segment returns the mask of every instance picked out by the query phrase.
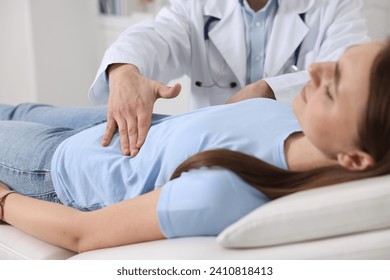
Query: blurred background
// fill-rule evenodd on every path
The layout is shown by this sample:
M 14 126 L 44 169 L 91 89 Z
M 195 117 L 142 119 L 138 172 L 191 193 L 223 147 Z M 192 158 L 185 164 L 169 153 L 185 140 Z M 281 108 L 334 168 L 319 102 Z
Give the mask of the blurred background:
M 163 6 L 169 4 L 169 0 L 13 0 L 0 0 L 0 102 L 14 104 L 22 102 L 39 102 L 65 106 L 72 105 L 91 105 L 88 100 L 87 93 L 96 73 L 105 50 L 125 28 L 145 19 L 152 19 Z M 367 18 L 370 36 L 374 39 L 380 39 L 388 36 L 390 23 L 390 0 L 364 0 L 364 12 Z M 188 106 L 187 95 L 183 94 L 173 102 L 161 100 L 156 105 L 155 112 L 173 114 L 187 111 Z M 178 80 L 183 84 L 183 91 L 189 90 L 189 79 L 184 77 Z

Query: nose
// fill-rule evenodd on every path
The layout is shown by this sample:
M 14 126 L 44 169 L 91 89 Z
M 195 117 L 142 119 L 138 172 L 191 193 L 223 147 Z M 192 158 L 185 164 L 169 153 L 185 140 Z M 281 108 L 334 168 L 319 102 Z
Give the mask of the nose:
M 311 65 L 310 64 L 309 71 L 308 69 L 312 81 L 315 86 L 318 87 L 324 82 L 328 82 L 331 78 L 332 79 L 335 66 L 335 63 L 331 62 L 327 62 L 323 63 L 315 63 Z

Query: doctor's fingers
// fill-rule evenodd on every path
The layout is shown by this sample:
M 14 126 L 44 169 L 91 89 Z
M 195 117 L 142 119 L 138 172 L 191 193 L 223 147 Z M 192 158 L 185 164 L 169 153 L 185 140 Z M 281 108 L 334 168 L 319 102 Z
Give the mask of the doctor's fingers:
M 162 98 L 169 99 L 177 97 L 181 91 L 181 84 L 177 83 L 173 86 L 172 87 L 159 83 L 157 87 L 157 98 Z
M 124 155 L 129 155 L 135 157 L 138 153 L 144 142 L 149 131 L 151 124 L 152 112 L 152 108 L 144 107 L 141 101 L 142 106 L 137 106 L 135 114 L 129 112 L 121 118 L 117 119 L 117 122 L 120 139 L 121 148 Z
M 115 119 L 111 118 L 108 118 L 104 136 L 103 135 L 102 144 L 104 147 L 108 146 L 112 140 L 113 136 L 117 131 L 119 132 L 120 142 L 122 154 L 127 156 L 131 154 L 130 142 L 129 137 L 127 131 L 128 131 L 127 124 L 127 123 L 124 118 Z
M 122 118 L 118 120 L 117 119 L 118 126 L 118 130 L 120 139 L 120 143 L 123 156 L 124 155 L 129 155 L 133 157 L 138 153 L 138 149 L 136 146 L 138 135 L 138 131 L 136 118 L 134 117 L 129 117 L 127 118 Z
M 136 149 L 140 149 L 144 143 L 148 133 L 151 126 L 152 112 L 152 110 L 149 111 L 141 110 L 137 113 L 138 134 L 138 138 L 136 144 Z
M 101 144 L 105 147 L 109 145 L 113 137 L 117 130 L 117 125 L 116 121 L 112 118 L 107 118 L 107 122 L 105 131 Z

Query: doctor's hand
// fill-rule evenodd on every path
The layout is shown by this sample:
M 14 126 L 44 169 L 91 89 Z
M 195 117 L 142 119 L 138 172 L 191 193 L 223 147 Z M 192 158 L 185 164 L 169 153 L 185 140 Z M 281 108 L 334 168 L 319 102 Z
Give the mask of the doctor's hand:
M 109 77 L 109 87 L 110 91 L 108 100 L 107 117 L 107 126 L 102 141 L 102 146 L 108 146 L 117 130 L 119 133 L 122 154 L 127 155 L 136 156 L 145 140 L 151 124 L 154 103 L 159 98 L 175 98 L 180 92 L 181 88 L 180 84 L 169 87 L 161 83 L 142 76 L 139 72 L 138 68 L 133 65 L 127 64 L 112 64 L 107 69 Z
M 276 98 L 273 91 L 267 83 L 263 80 L 260 80 L 248 85 L 242 89 L 229 99 L 226 103 L 227 104 L 234 103 L 253 98 L 265 98 L 276 99 Z

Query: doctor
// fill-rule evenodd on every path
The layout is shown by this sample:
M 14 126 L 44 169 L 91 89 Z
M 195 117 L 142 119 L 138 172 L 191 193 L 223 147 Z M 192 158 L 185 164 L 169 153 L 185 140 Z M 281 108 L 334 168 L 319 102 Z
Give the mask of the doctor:
M 174 98 L 180 93 L 181 85 L 165 86 L 169 81 L 185 74 L 191 77 L 191 108 L 197 108 L 256 97 L 265 97 L 274 98 L 286 102 L 291 102 L 299 88 L 308 80 L 307 67 L 315 61 L 329 61 L 337 59 L 348 47 L 368 40 L 366 24 L 362 12 L 362 0 L 301 0 L 297 1 L 279 0 L 172 0 L 170 6 L 162 9 L 154 21 L 147 21 L 128 28 L 106 52 L 95 80 L 90 89 L 89 95 L 91 100 L 98 104 L 108 103 L 107 126 L 102 142 L 102 146 L 108 146 L 114 133 L 119 130 L 122 154 L 135 156 L 141 147 L 149 130 L 154 102 L 159 98 Z

